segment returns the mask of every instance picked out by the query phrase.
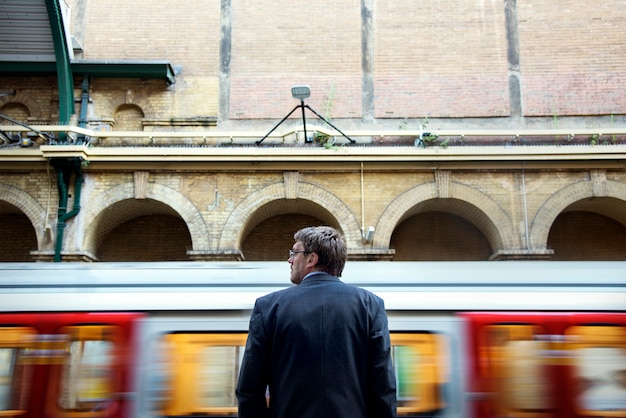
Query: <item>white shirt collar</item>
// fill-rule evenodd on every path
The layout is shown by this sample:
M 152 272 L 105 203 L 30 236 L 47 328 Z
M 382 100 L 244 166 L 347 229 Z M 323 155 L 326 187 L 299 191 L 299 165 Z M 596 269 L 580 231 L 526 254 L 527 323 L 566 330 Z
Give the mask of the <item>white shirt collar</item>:
M 307 279 L 309 277 L 314 275 L 323 274 L 328 274 L 322 271 L 314 271 L 309 273 L 301 280 L 303 281 Z

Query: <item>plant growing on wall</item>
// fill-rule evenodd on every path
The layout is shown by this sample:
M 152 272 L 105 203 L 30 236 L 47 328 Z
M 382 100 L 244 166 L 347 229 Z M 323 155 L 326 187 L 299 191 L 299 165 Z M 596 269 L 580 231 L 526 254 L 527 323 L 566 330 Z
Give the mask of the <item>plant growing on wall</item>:
M 449 143 L 449 138 L 438 142 L 439 136 L 427 129 L 428 123 L 429 123 L 428 116 L 425 116 L 420 125 L 420 133 L 419 137 L 415 139 L 414 146 L 420 146 L 424 148 L 428 146 L 438 145 L 443 147 L 447 147 Z
M 314 136 L 314 141 L 319 144 L 323 146 L 327 149 L 332 149 L 334 150 L 339 149 L 339 146 L 335 145 L 335 138 L 330 136 L 323 132 L 315 131 Z M 333 82 L 330 87 L 328 95 L 326 100 L 324 104 L 324 118 L 328 120 L 332 120 L 332 111 L 334 102 L 335 94 L 335 83 Z

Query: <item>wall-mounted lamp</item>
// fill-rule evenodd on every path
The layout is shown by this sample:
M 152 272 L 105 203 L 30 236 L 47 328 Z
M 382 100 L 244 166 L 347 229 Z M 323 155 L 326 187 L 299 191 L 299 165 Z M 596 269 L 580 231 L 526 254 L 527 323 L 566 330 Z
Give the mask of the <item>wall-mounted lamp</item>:
M 0 91 L 0 97 L 15 96 L 16 92 L 15 90 L 7 90 L 3 89 L 1 90 Z
M 302 100 L 306 98 L 310 97 L 310 87 L 306 85 L 297 85 L 299 86 L 294 86 L 291 88 L 292 96 L 297 99 Z
M 372 242 L 375 230 L 376 229 L 372 226 L 369 226 L 368 229 L 363 231 L 363 240 L 367 243 Z

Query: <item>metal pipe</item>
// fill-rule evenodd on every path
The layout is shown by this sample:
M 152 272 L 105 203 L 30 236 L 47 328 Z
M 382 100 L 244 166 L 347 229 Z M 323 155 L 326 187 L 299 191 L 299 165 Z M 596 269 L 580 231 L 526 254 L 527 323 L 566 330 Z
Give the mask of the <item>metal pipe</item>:
M 63 246 L 64 232 L 66 225 L 66 221 L 76 216 L 80 211 L 80 199 L 84 180 L 81 168 L 81 161 L 78 157 L 68 159 L 56 159 L 52 160 L 52 164 L 57 171 L 57 183 L 59 194 L 59 203 L 58 212 L 57 231 L 55 245 L 55 249 L 54 262 L 61 262 L 61 251 Z M 73 207 L 71 211 L 67 212 L 67 205 L 69 198 L 69 185 L 72 173 L 75 175 L 74 189 L 75 193 Z
M 89 90 L 90 80 L 88 75 L 84 75 L 82 85 L 81 104 L 79 120 L 79 127 L 84 128 L 87 126 L 87 118 L 89 98 Z

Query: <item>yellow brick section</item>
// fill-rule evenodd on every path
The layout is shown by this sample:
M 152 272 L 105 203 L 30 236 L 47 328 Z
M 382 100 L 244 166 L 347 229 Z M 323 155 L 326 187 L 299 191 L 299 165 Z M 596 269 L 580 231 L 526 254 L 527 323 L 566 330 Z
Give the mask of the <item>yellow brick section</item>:
M 281 170 L 262 172 L 229 171 L 208 172 L 144 169 L 140 176 L 131 171 L 102 171 L 87 165 L 79 215 L 68 221 L 63 252 L 79 259 L 81 254 L 112 259 L 184 259 L 191 255 L 197 259 L 228 258 L 238 253 L 247 259 L 284 259 L 285 246 L 290 244 L 292 232 L 308 223 L 333 225 L 345 232 L 352 254 L 396 250 L 398 259 L 487 259 L 494 253 L 527 251 L 530 256 L 558 248 L 560 260 L 579 253 L 570 244 L 574 238 L 567 228 L 579 231 L 582 247 L 587 246 L 584 236 L 589 235 L 594 248 L 600 244 L 594 231 L 614 230 L 606 234 L 605 257 L 613 260 L 625 251 L 621 223 L 626 185 L 624 172 L 617 170 L 570 170 L 557 172 L 532 170 L 525 173 L 505 170 L 486 173 L 458 170 L 437 174 L 425 171 L 364 171 L 362 195 L 360 185 L 361 179 L 359 170 L 290 172 L 288 176 Z M 50 184 L 43 169 L 3 177 L 0 185 L 0 218 L 11 237 L 21 237 L 14 250 L 7 244 L 8 257 L 27 259 L 29 250 L 38 250 L 41 258 L 54 252 L 54 241 L 48 237 L 55 234 L 58 197 L 54 181 Z M 373 243 L 361 241 L 362 226 L 376 226 Z M 588 225 L 578 213 L 595 214 Z M 293 187 L 293 181 L 299 182 L 294 195 L 288 197 L 288 187 Z M 146 182 L 138 199 L 136 181 Z M 137 242 L 145 242 L 141 249 L 133 250 Z M 602 258 L 591 251 L 589 257 Z M 154 246 L 152 254 L 145 246 Z M 50 218 L 44 218 L 49 207 Z M 53 230 L 45 232 L 48 223 Z M 573 214 L 564 217 L 573 208 Z

